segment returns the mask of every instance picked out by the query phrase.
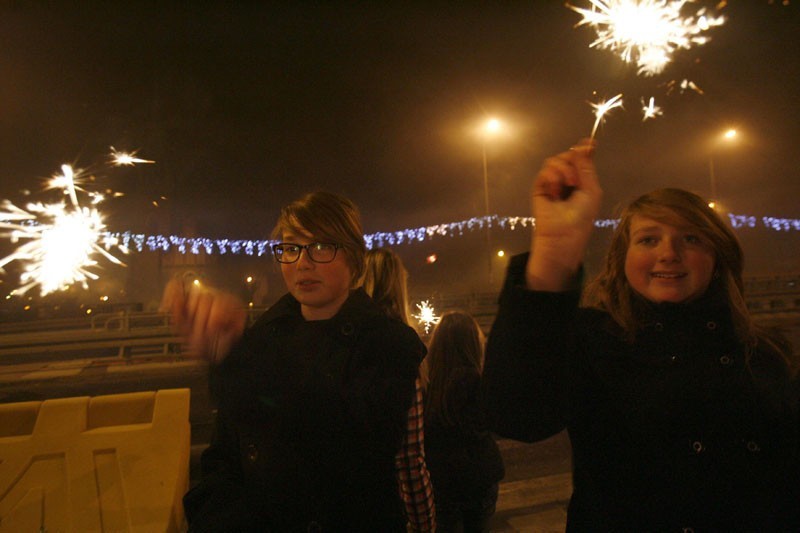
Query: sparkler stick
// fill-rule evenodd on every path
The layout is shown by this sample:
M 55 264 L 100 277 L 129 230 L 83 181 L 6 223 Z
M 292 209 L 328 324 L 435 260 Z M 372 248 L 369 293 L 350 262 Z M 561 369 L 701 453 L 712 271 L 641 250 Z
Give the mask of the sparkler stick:
M 593 140 L 599 125 L 602 121 L 605 114 L 617 107 L 622 107 L 623 102 L 622 99 L 623 94 L 619 94 L 606 101 L 602 101 L 597 103 L 589 103 L 595 111 L 595 120 L 590 137 Z

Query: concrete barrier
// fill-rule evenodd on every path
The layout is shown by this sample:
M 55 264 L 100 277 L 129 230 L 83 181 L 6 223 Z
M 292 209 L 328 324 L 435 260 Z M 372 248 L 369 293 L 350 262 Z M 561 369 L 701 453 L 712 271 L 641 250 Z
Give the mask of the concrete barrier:
M 190 389 L 167 389 L 157 391 L 0 404 L 0 532 L 126 532 L 173 532 L 185 529 L 181 499 L 188 487 L 190 442 L 189 407 Z

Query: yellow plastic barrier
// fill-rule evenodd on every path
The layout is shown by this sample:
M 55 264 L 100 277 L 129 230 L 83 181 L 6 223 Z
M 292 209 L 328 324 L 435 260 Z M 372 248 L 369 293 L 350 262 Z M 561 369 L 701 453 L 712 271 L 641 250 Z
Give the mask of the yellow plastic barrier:
M 181 500 L 188 487 L 190 446 L 189 389 L 168 389 L 159 391 L 57 399 L 35 402 L 0 404 L 0 532 L 171 532 L 184 530 L 184 518 Z

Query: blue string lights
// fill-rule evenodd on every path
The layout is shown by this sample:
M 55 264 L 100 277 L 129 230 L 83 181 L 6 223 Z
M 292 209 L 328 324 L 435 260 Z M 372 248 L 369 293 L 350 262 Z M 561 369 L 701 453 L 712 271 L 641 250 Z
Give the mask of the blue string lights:
M 136 234 L 129 232 L 107 234 L 110 240 L 116 239 L 126 249 L 138 251 L 164 252 L 175 251 L 182 254 L 243 254 L 253 256 L 261 256 L 270 253 L 271 247 L 276 241 L 268 240 L 236 240 L 238 239 L 169 236 Z M 377 232 L 363 235 L 368 249 L 385 246 L 394 246 L 429 240 L 439 237 L 461 237 L 467 232 L 482 230 L 488 226 L 513 231 L 520 227 L 525 228 L 535 228 L 535 219 L 531 217 L 516 217 L 489 215 L 460 221 L 388 232 Z M 740 215 L 728 213 L 731 225 L 735 230 L 762 227 L 776 231 L 800 231 L 800 219 L 794 219 L 765 216 Z M 595 227 L 603 229 L 614 229 L 618 225 L 619 219 L 596 219 Z

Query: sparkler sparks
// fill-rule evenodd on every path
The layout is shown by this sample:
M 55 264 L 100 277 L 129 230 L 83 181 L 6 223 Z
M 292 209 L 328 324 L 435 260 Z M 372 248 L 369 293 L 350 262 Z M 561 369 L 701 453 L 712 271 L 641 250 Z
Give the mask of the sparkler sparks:
M 623 103 L 622 98 L 623 94 L 619 94 L 606 101 L 602 101 L 597 103 L 589 103 L 595 111 L 595 120 L 590 137 L 593 140 L 599 125 L 603 120 L 605 114 L 617 107 L 621 108 Z
M 703 7 L 691 16 L 682 16 L 681 11 L 690 0 L 590 0 L 591 8 L 582 8 L 567 4 L 568 8 L 578 13 L 583 17 L 575 26 L 588 25 L 595 29 L 597 37 L 589 46 L 609 50 L 618 54 L 623 61 L 636 63 L 640 75 L 651 76 L 661 73 L 672 60 L 673 53 L 680 49 L 689 49 L 694 45 L 702 45 L 710 39 L 702 34 L 713 27 L 722 25 L 725 21 L 724 16 L 710 16 Z
M 87 289 L 89 280 L 99 280 L 99 275 L 91 270 L 99 265 L 95 259 L 98 255 L 115 264 L 124 265 L 119 259 L 110 253 L 111 248 L 127 254 L 128 248 L 120 243 L 119 238 L 107 232 L 103 216 L 96 206 L 103 201 L 104 197 L 101 193 L 84 190 L 76 185 L 82 174 L 67 164 L 61 166 L 62 173 L 54 176 L 48 182 L 47 189 L 61 189 L 69 201 L 63 200 L 52 203 L 28 203 L 24 209 L 7 200 L 0 201 L 0 238 L 7 238 L 13 243 L 23 242 L 14 252 L 0 259 L 0 272 L 5 272 L 4 266 L 16 261 L 23 265 L 23 271 L 20 275 L 21 286 L 14 292 L 23 294 L 37 285 L 42 295 L 65 289 L 78 282 Z M 135 153 L 126 155 L 111 149 L 117 165 L 154 162 L 134 157 Z M 78 195 L 79 191 L 89 198 L 91 207 L 81 206 Z
M 654 97 L 651 97 L 646 105 L 643 98 L 642 100 L 643 122 L 650 118 L 654 118 L 663 114 L 662 110 L 659 106 L 655 105 Z
M 425 333 L 429 333 L 431 326 L 438 324 L 441 318 L 435 314 L 434 308 L 430 306 L 429 301 L 425 300 L 415 305 L 419 311 L 419 313 L 412 316 L 417 319 L 420 325 L 423 325 Z
M 112 145 L 111 150 L 111 159 L 113 164 L 117 166 L 132 166 L 138 163 L 151 164 L 156 162 L 151 160 L 147 160 L 136 157 L 137 150 L 130 153 L 116 151 Z

